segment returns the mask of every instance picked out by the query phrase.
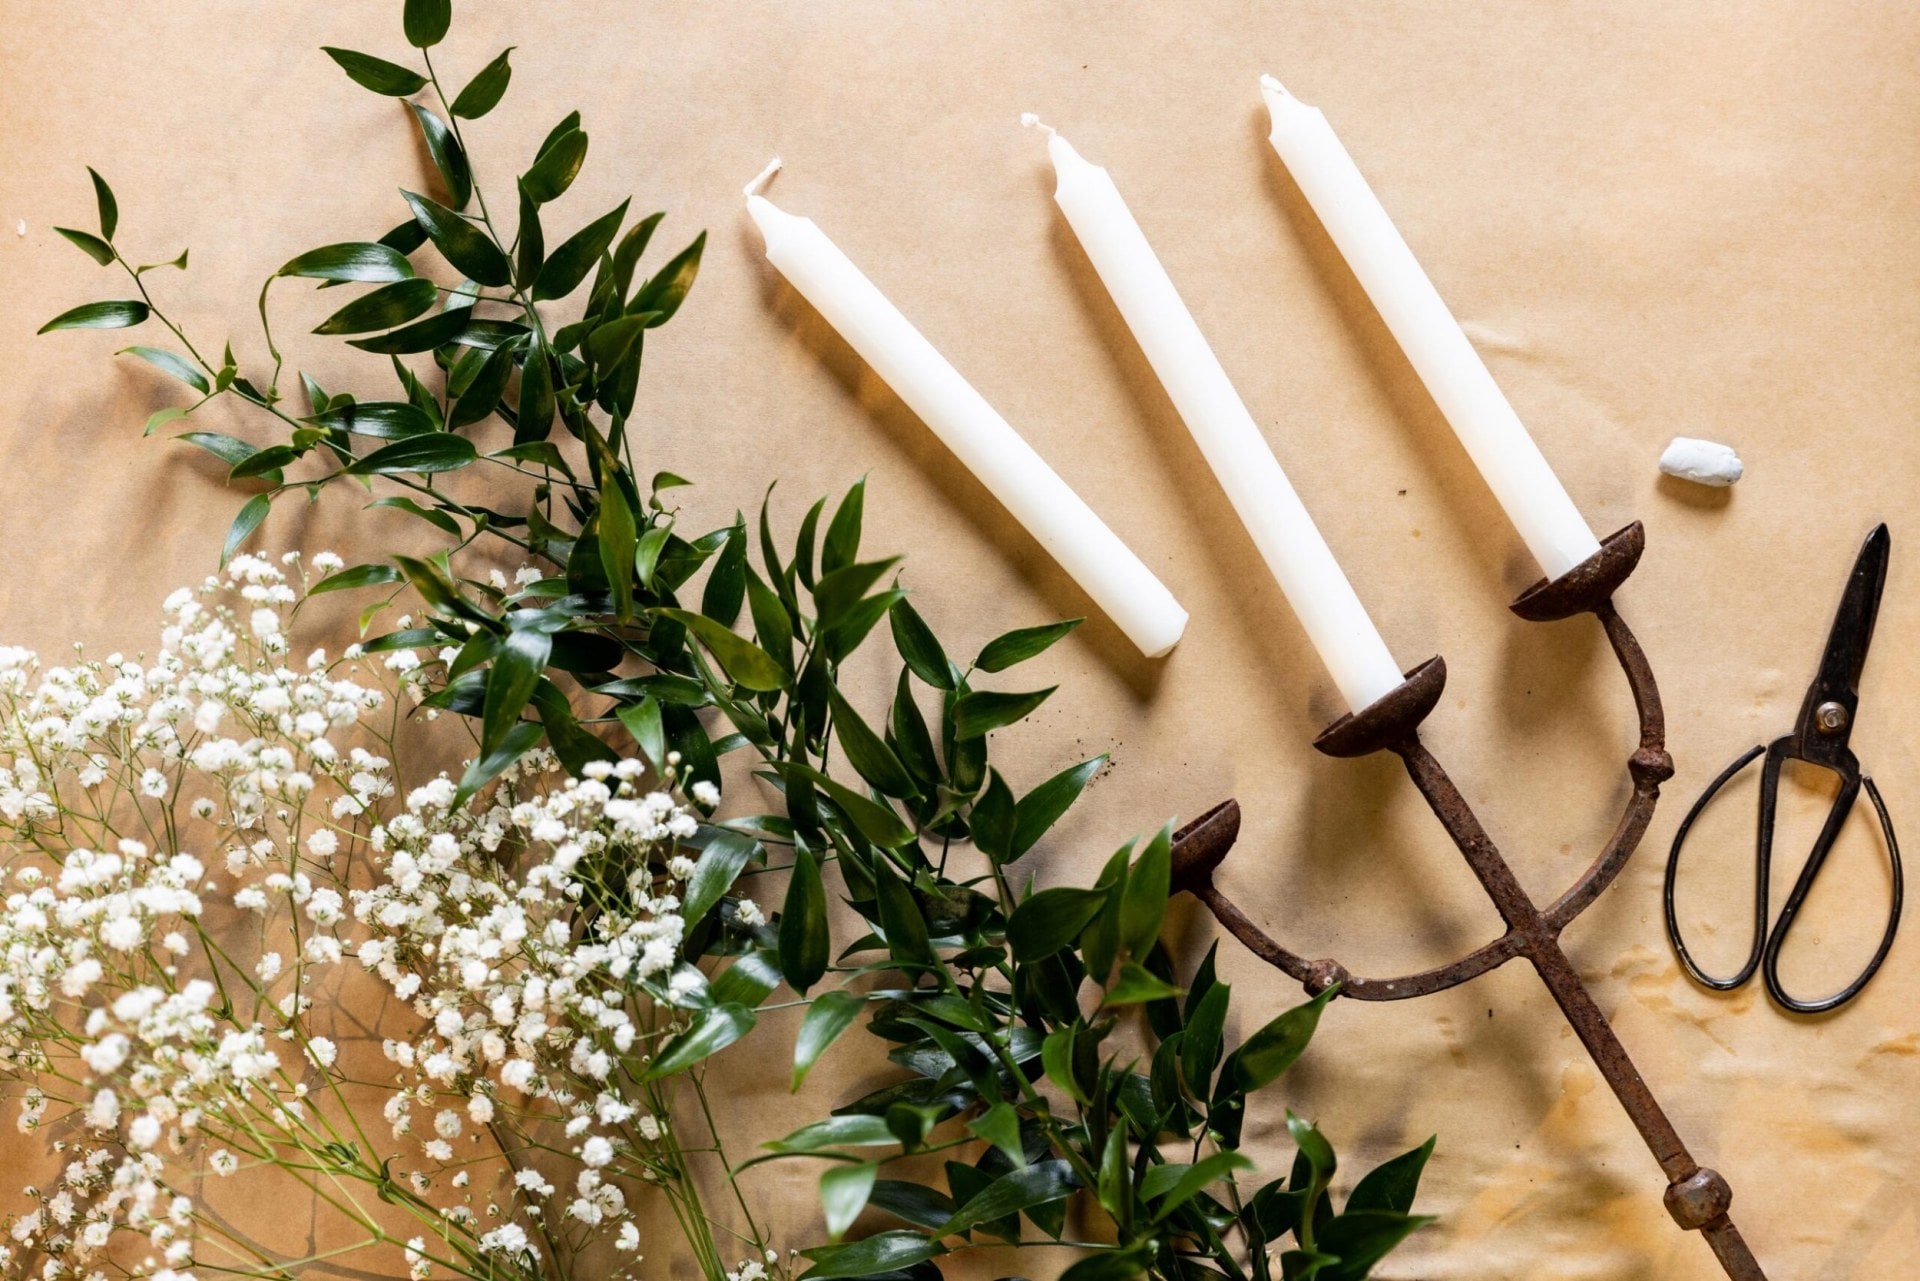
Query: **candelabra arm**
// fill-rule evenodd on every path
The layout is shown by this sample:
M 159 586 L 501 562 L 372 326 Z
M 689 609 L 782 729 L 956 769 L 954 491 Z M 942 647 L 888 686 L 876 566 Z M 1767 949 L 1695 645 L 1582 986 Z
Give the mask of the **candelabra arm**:
M 1609 537 L 1596 555 L 1558 578 L 1537 583 L 1512 604 L 1513 612 L 1531 621 L 1549 621 L 1592 612 L 1601 623 L 1631 688 L 1640 722 L 1640 743 L 1628 762 L 1633 793 L 1607 846 L 1574 886 L 1543 910 L 1532 901 L 1452 780 L 1419 739 L 1419 725 L 1438 703 L 1445 681 L 1445 666 L 1437 657 L 1411 670 L 1400 686 L 1367 708 L 1336 721 L 1314 741 L 1318 751 L 1347 758 L 1384 750 L 1396 754 L 1508 927 L 1506 934 L 1450 965 L 1393 980 L 1358 979 L 1333 960 L 1308 961 L 1269 938 L 1213 885 L 1213 875 L 1238 835 L 1239 809 L 1229 800 L 1178 831 L 1173 850 L 1173 885 L 1200 898 L 1226 929 L 1257 955 L 1317 993 L 1339 983 L 1341 995 L 1374 1000 L 1400 999 L 1448 989 L 1519 955 L 1535 969 L 1668 1179 L 1663 1203 L 1680 1227 L 1699 1231 L 1732 1281 L 1765 1281 L 1763 1272 L 1728 1215 L 1732 1194 L 1724 1177 L 1696 1163 L 1560 945 L 1559 933 L 1611 884 L 1647 830 L 1662 782 L 1674 771 L 1664 745 L 1664 714 L 1646 655 L 1612 603 L 1612 595 L 1635 567 L 1645 542 L 1637 522 Z

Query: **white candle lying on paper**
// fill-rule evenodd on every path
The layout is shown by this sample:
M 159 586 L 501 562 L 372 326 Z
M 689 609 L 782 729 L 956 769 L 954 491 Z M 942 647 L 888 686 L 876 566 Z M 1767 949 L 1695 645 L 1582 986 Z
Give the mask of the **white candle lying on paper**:
M 746 189 L 748 211 L 765 237 L 767 258 L 1071 576 L 1144 654 L 1153 658 L 1173 649 L 1189 617 L 1163 584 L 811 220 L 782 212 L 756 190 L 779 165 L 777 160 Z
M 1089 164 L 1060 134 L 1049 128 L 1048 150 L 1058 177 L 1055 199 L 1351 709 L 1357 712 L 1403 683 L 1400 670 L 1310 516 L 1105 169 Z M 1040 124 L 1029 114 L 1022 123 Z
M 1597 540 L 1321 111 L 1296 100 L 1270 75 L 1260 81 L 1272 119 L 1271 143 L 1549 580 L 1557 578 L 1600 550 Z

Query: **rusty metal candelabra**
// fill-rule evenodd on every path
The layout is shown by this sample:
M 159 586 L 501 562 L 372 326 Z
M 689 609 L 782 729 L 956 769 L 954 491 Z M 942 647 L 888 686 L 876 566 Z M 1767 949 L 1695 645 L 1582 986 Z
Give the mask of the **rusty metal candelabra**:
M 1673 774 L 1657 686 L 1646 656 L 1613 604 L 1613 595 L 1634 569 L 1644 548 L 1644 529 L 1636 522 L 1607 539 L 1597 554 L 1557 579 L 1539 582 L 1510 606 L 1523 619 L 1546 622 L 1589 612 L 1597 617 L 1627 678 L 1640 718 L 1640 744 L 1627 762 L 1634 790 L 1619 824 L 1598 858 L 1573 886 L 1543 910 L 1530 899 L 1446 772 L 1419 740 L 1418 728 L 1440 699 L 1445 681 L 1445 664 L 1438 656 L 1413 669 L 1398 688 L 1365 709 L 1334 722 L 1314 741 L 1316 749 L 1336 757 L 1357 757 L 1385 749 L 1397 755 L 1505 921 L 1507 933 L 1449 965 L 1393 979 L 1360 978 L 1333 960 L 1308 961 L 1268 937 L 1217 888 L 1212 877 L 1239 833 L 1239 808 L 1229 799 L 1175 834 L 1174 886 L 1201 899 L 1224 927 L 1263 960 L 1302 982 L 1311 995 L 1338 983 L 1340 996 L 1369 1001 L 1400 1000 L 1450 989 L 1521 956 L 1533 965 L 1666 1175 L 1665 1206 L 1681 1228 L 1700 1231 L 1733 1281 L 1765 1281 L 1764 1273 L 1729 1216 L 1732 1189 L 1721 1175 L 1696 1163 L 1561 947 L 1559 934 L 1606 890 L 1625 865 L 1650 823 L 1661 783 Z

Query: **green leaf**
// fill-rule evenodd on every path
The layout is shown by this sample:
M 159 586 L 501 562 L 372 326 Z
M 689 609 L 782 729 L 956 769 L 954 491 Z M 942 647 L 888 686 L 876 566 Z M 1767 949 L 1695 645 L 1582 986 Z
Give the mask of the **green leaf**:
M 270 508 L 271 494 L 261 493 L 252 498 L 240 509 L 230 527 L 224 542 L 219 564 L 224 567 L 233 555 L 264 520 Z
M 519 216 L 514 283 L 521 288 L 527 287 L 536 279 L 544 260 L 544 235 L 537 206 L 522 180 L 518 190 Z
M 317 326 L 313 332 L 326 335 L 354 334 L 395 327 L 423 314 L 432 307 L 438 296 L 438 289 L 432 281 L 421 277 L 386 284 L 347 304 Z
M 1349 1211 L 1335 1218 L 1320 1230 L 1316 1243 L 1316 1250 L 1337 1256 L 1338 1261 L 1327 1266 L 1317 1274 L 1319 1281 L 1361 1281 L 1369 1275 L 1373 1267 L 1413 1231 L 1433 1220 L 1427 1216 L 1413 1216 L 1387 1211 Z
M 836 570 L 855 563 L 862 531 L 865 477 L 850 488 L 837 509 L 830 523 L 821 552 L 821 565 L 823 574 L 829 574 Z
M 370 337 L 348 339 L 348 345 L 368 352 L 393 355 L 410 354 L 433 350 L 459 339 L 470 327 L 480 323 L 473 320 L 470 308 L 459 307 L 447 310 L 381 335 Z
M 608 585 L 616 618 L 624 622 L 631 618 L 634 610 L 633 576 L 626 568 L 634 563 L 637 543 L 634 514 L 624 491 L 612 469 L 612 461 L 596 433 L 594 439 L 601 457 L 600 482 L 601 505 L 598 516 L 598 542 L 602 565 L 608 569 Z
M 542 736 L 542 725 L 532 721 L 523 721 L 515 724 L 495 748 L 474 761 L 464 773 L 456 793 L 455 805 L 460 805 L 536 745 Z
M 849 762 L 869 784 L 886 795 L 903 798 L 919 795 L 919 790 L 898 757 L 845 700 L 836 687 L 829 692 L 834 730 Z
M 1134 1281 L 1145 1274 L 1154 1259 L 1145 1246 L 1134 1246 L 1125 1249 L 1106 1247 L 1079 1260 L 1060 1274 L 1058 1281 Z M 1202 1276 L 1208 1275 L 1203 1271 L 1196 1269 L 1196 1274 Z
M 459 139 L 438 115 L 419 104 L 409 102 L 408 106 L 416 117 L 431 159 L 447 189 L 455 209 L 464 209 L 472 195 L 472 178 L 470 165 Z
M 369 508 L 393 508 L 405 511 L 457 537 L 460 532 L 459 524 L 453 517 L 442 511 L 425 508 L 410 498 L 394 496 L 380 499 L 368 504 Z
M 349 402 L 300 421 L 320 427 L 386 440 L 399 440 L 434 432 L 434 423 L 425 411 L 408 402 Z
M 967 1124 L 968 1131 L 999 1149 L 1014 1166 L 1026 1165 L 1018 1111 L 1012 1103 L 1003 1100 L 996 1103 L 981 1115 Z
M 302 455 L 302 451 L 289 445 L 278 445 L 255 451 L 229 468 L 228 480 L 233 480 L 278 475 L 284 466 L 298 460 Z
M 1128 961 L 1122 964 L 1117 980 L 1108 988 L 1102 1001 L 1103 1008 L 1139 1004 L 1181 996 L 1181 990 L 1150 972 L 1136 962 Z
M 61 227 L 54 227 L 56 232 L 85 253 L 99 265 L 110 265 L 114 259 L 114 252 L 111 246 L 93 234 L 79 230 Z
M 938 957 L 931 942 L 926 921 L 909 885 L 880 864 L 876 866 L 874 875 L 880 921 L 892 958 L 900 962 L 931 967 L 938 966 Z
M 983 648 L 975 662 L 976 667 L 986 672 L 997 673 L 1036 656 L 1077 628 L 1085 620 L 1077 618 L 1057 623 L 1020 629 L 1006 633 L 990 642 Z
M 307 595 L 311 596 L 333 591 L 357 589 L 368 586 L 396 583 L 402 580 L 399 571 L 391 566 L 382 564 L 364 564 L 343 569 L 327 576 L 308 589 Z
M 515 630 L 506 637 L 495 656 L 486 680 L 482 740 L 483 750 L 490 750 L 501 742 L 529 702 L 551 652 L 552 636 L 545 631 Z
M 644 319 L 636 316 L 622 316 L 595 327 L 587 337 L 585 349 L 597 374 L 602 377 L 612 372 L 627 355 L 644 331 Z
M 908 668 L 924 682 L 930 686 L 944 690 L 953 690 L 954 682 L 950 665 L 939 642 L 924 620 L 906 599 L 894 603 L 889 612 L 890 624 L 897 649 Z
M 115 354 L 133 354 L 192 387 L 204 395 L 210 391 L 210 384 L 198 369 L 185 358 L 169 350 L 144 346 L 132 346 Z
M 1129 872 L 1122 895 L 1119 919 L 1119 942 L 1134 959 L 1145 959 L 1157 940 L 1170 892 L 1170 857 L 1172 824 L 1163 827 L 1147 845 Z
M 1107 901 L 1107 891 L 1059 887 L 1040 891 L 1017 906 L 1008 922 L 1007 939 L 1016 958 L 1025 961 L 1036 961 L 1052 955 L 1070 944 L 1095 917 Z
M 1014 1169 L 998 1178 L 984 1190 L 971 1197 L 936 1233 L 940 1237 L 966 1232 L 977 1225 L 990 1222 L 1070 1195 L 1080 1185 L 1065 1160 L 1046 1160 Z
M 516 445 L 544 441 L 550 432 L 556 401 L 551 361 L 545 344 L 537 333 L 530 342 L 522 371 L 515 434 Z
M 190 411 L 176 406 L 169 406 L 156 411 L 148 417 L 142 435 L 149 436 L 160 427 L 170 422 L 189 416 Z
M 130 300 L 117 300 L 85 304 L 65 311 L 39 328 L 38 334 L 70 329 L 107 329 L 131 327 L 142 323 L 150 313 L 146 303 Z
M 842 990 L 832 990 L 813 999 L 803 1019 L 796 1038 L 790 1090 L 797 1092 L 819 1057 L 855 1020 L 865 1002 L 858 995 Z
M 924 795 L 931 794 L 940 779 L 940 767 L 927 723 L 914 697 L 909 678 L 909 670 L 903 666 L 898 679 L 891 714 L 891 733 L 890 744 Z
M 857 1242 L 835 1246 L 817 1247 L 800 1252 L 815 1264 L 803 1275 L 808 1281 L 827 1281 L 834 1278 L 849 1278 L 901 1273 L 917 1264 L 945 1253 L 943 1247 L 910 1230 L 893 1230 L 876 1234 Z
M 653 232 L 664 217 L 664 213 L 656 212 L 640 220 L 623 236 L 613 255 L 613 287 L 617 295 L 624 296 L 631 284 L 633 273 L 651 238 Z
M 514 47 L 509 47 L 484 67 L 457 95 L 450 107 L 452 116 L 464 119 L 478 119 L 490 112 L 499 102 L 508 86 L 512 73 L 509 59 Z
M 411 279 L 415 274 L 405 255 L 388 245 L 376 242 L 348 242 L 320 247 L 299 255 L 285 264 L 275 273 L 277 277 L 296 277 L 338 282 L 389 282 Z
M 787 670 L 792 663 L 792 621 L 777 593 L 765 583 L 757 573 L 743 565 L 748 599 L 757 643 Z
M 1247 1039 L 1232 1056 L 1233 1075 L 1237 1086 L 1248 1093 L 1257 1090 L 1274 1080 L 1297 1060 L 1307 1047 L 1322 1012 L 1339 990 L 1337 986 L 1328 988 L 1307 1002 L 1282 1013 Z
M 642 756 L 656 771 L 663 767 L 666 750 L 665 734 L 658 699 L 648 695 L 636 703 L 622 704 L 615 714 L 633 737 Z
M 779 983 L 779 975 L 770 949 L 757 948 L 738 958 L 711 982 L 708 992 L 710 1000 L 717 1004 L 735 1003 L 753 1007 L 772 993 Z
M 427 48 L 440 42 L 445 36 L 450 25 L 452 14 L 451 0 L 405 0 L 403 23 L 406 40 L 416 48 Z
M 1201 993 L 1197 982 L 1193 991 L 1200 997 L 1197 1007 L 1189 1000 L 1187 1026 L 1182 1035 L 1181 1071 L 1190 1094 L 1201 1097 L 1208 1096 L 1214 1068 L 1219 1064 L 1223 1041 L 1225 1020 L 1230 1000 L 1231 985 L 1217 982 Z
M 682 918 L 686 928 L 691 929 L 731 888 L 748 861 L 762 851 L 759 843 L 744 834 L 721 830 L 715 833 L 701 853 L 683 895 Z
M 1344 1214 L 1369 1211 L 1388 1211 L 1405 1214 L 1411 1211 L 1421 1176 L 1435 1145 L 1435 1139 L 1430 1137 L 1424 1144 L 1383 1163 L 1367 1174 L 1357 1183 L 1347 1201 Z
M 414 212 L 416 219 L 440 252 L 452 266 L 482 286 L 495 287 L 509 285 L 512 275 L 511 264 L 502 250 L 483 232 L 453 210 L 419 194 L 403 191 L 402 195 Z
M 884 1117 L 865 1114 L 840 1114 L 804 1126 L 781 1139 L 763 1145 L 772 1150 L 785 1153 L 805 1153 L 836 1147 L 891 1146 L 899 1142 Z
M 1017 722 L 1039 707 L 1058 687 L 1049 687 L 1042 690 L 1023 693 L 1009 693 L 994 691 L 971 691 L 960 696 L 954 703 L 953 714 L 956 737 L 963 740 L 982 737 L 989 732 Z
M 826 896 L 819 868 L 811 852 L 804 845 L 796 847 L 793 866 L 778 927 L 778 947 L 782 975 L 795 991 L 803 994 L 825 974 L 830 958 L 830 941 Z
M 636 573 L 641 583 L 651 591 L 661 555 L 672 536 L 672 526 L 667 524 L 650 526 L 637 540 L 635 554 Z
M 898 556 L 881 560 L 848 565 L 823 575 L 811 590 L 817 607 L 819 629 L 824 631 L 832 627 L 851 611 L 867 592 L 897 562 Z
M 410 217 L 380 237 L 377 243 L 393 249 L 404 256 L 416 250 L 427 242 L 427 234 L 414 218 Z
M 771 655 L 722 624 L 692 611 L 674 608 L 657 608 L 649 613 L 679 621 L 702 643 L 725 670 L 730 680 L 746 689 L 763 692 L 779 691 L 785 684 L 785 672 Z
M 1317 1128 L 1296 1115 L 1289 1109 L 1286 1114 L 1287 1125 L 1301 1156 L 1305 1158 L 1315 1182 L 1323 1186 L 1330 1181 L 1337 1168 L 1337 1160 L 1331 1146 Z
M 323 46 L 323 51 L 339 65 L 356 83 L 376 93 L 388 96 L 405 97 L 425 88 L 429 82 L 426 77 L 407 68 L 374 56 L 341 48 Z
M 1150 1170 L 1143 1181 L 1141 1191 L 1148 1200 L 1159 1200 L 1160 1204 L 1154 1209 L 1156 1222 L 1164 1219 L 1211 1184 L 1229 1176 L 1234 1172 L 1255 1168 L 1252 1160 L 1236 1151 L 1222 1151 L 1213 1154 L 1190 1166 L 1162 1165 Z
M 1018 859 L 1030 850 L 1073 804 L 1090 781 L 1110 759 L 1103 754 L 1074 766 L 1048 779 L 1019 800 L 1013 811 L 1013 823 L 1007 860 Z
M 92 167 L 87 168 L 95 192 L 100 236 L 110 242 L 117 231 L 118 211 L 116 197 L 106 182 Z
M 471 381 L 460 394 L 449 412 L 448 429 L 456 429 L 484 419 L 498 408 L 514 368 L 514 346 L 502 345 L 489 352 Z
M 743 1037 L 756 1024 L 755 1012 L 743 1005 L 729 1003 L 717 1005 L 696 1015 L 692 1027 L 667 1043 L 642 1075 L 644 1080 L 657 1080 L 683 1071 L 701 1062 Z
M 196 445 L 228 463 L 229 467 L 237 465 L 261 451 L 251 444 L 221 433 L 195 431 L 180 434 L 173 439 Z
M 532 296 L 538 301 L 565 297 L 579 285 L 611 243 L 625 217 L 630 202 L 630 198 L 570 237 L 549 254 L 535 282 Z
M 1127 1127 L 1117 1126 L 1109 1130 L 1098 1171 L 1097 1198 L 1101 1205 L 1116 1222 L 1124 1225 L 1130 1216 L 1132 1196 L 1130 1185 L 1130 1171 L 1127 1159 Z
M 573 182 L 583 163 L 588 147 L 588 135 L 576 127 L 567 129 L 547 141 L 533 165 L 521 179 L 525 191 L 536 204 L 550 203 L 564 193 Z
M 969 816 L 969 826 L 975 846 L 998 865 L 1011 860 L 1016 807 L 1011 791 L 997 769 L 991 769 L 985 789 L 976 801 Z
M 473 463 L 479 455 L 472 443 L 463 437 L 444 432 L 431 432 L 395 441 L 354 462 L 345 470 L 350 474 L 362 475 L 373 474 L 432 473 L 455 470 Z
M 820 1181 L 820 1194 L 829 1240 L 837 1242 L 864 1209 L 877 1177 L 878 1165 L 872 1161 L 852 1165 L 835 1165 L 823 1172 Z
M 842 810 L 866 839 L 886 848 L 897 848 L 911 843 L 915 833 L 892 809 L 855 792 L 812 767 L 793 761 L 784 768 L 814 783 Z
M 648 327 L 657 327 L 666 323 L 679 308 L 690 290 L 698 271 L 706 237 L 703 230 L 691 244 L 672 259 L 638 291 L 629 306 L 630 313 L 650 313 L 653 317 Z

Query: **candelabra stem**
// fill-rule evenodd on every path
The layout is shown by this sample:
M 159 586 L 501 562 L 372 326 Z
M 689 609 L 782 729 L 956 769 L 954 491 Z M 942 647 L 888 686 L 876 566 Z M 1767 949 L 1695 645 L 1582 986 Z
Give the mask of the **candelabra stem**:
M 1445 771 L 1414 734 L 1388 748 L 1402 759 L 1414 783 L 1456 844 L 1519 944 L 1521 954 L 1532 964 L 1668 1178 L 1667 1209 L 1682 1228 L 1700 1230 L 1733 1281 L 1765 1281 L 1763 1272 L 1726 1212 L 1732 1193 L 1721 1175 L 1696 1163 L 1559 943 L 1556 931 L 1525 891 Z

